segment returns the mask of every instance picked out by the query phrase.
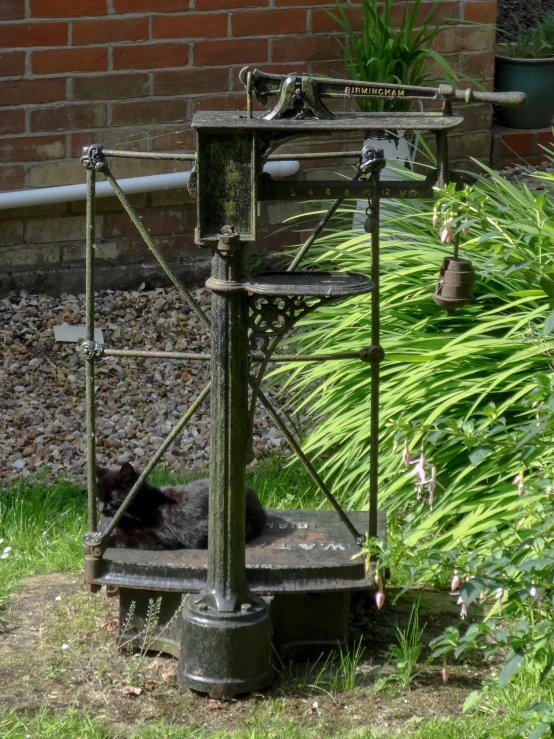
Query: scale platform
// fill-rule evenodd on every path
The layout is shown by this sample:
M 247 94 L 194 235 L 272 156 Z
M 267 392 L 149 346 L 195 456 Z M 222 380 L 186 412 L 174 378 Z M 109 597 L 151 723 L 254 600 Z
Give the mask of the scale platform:
M 363 558 L 351 559 L 360 549 L 335 511 L 290 511 L 268 510 L 265 532 L 246 546 L 247 579 L 249 587 L 268 602 L 271 614 L 273 648 L 284 657 L 305 658 L 317 657 L 325 649 L 348 646 L 351 592 L 375 588 L 374 581 L 366 576 Z M 102 571 L 94 581 L 98 585 L 117 586 L 119 591 L 120 623 L 125 625 L 127 642 L 136 638 L 139 645 L 152 602 L 159 601 L 158 622 L 151 639 L 150 649 L 179 657 L 182 643 L 181 618 L 183 599 L 187 594 L 200 592 L 206 580 L 208 557 L 207 550 L 152 551 L 108 548 L 102 559 Z M 368 530 L 368 512 L 346 512 L 354 525 L 362 534 Z M 385 513 L 380 513 L 378 519 L 378 536 L 385 539 Z
M 348 591 L 365 589 L 373 585 L 366 577 L 363 558 L 352 559 L 359 549 L 351 534 L 334 511 L 267 510 L 266 532 L 246 545 L 246 563 L 248 584 L 253 591 L 264 596 L 291 593 L 312 593 Z M 201 590 L 206 580 L 208 557 L 208 551 L 188 549 L 165 551 L 108 548 L 103 555 L 100 574 L 94 580 L 95 584 L 145 590 L 180 593 L 195 593 Z M 368 530 L 368 512 L 348 512 L 349 519 L 362 534 Z M 385 514 L 380 512 L 378 520 L 378 537 L 385 539 Z
M 375 288 L 374 283 L 363 275 L 352 273 L 311 272 L 270 272 L 251 275 L 243 279 L 241 283 L 249 293 L 261 295 L 288 296 L 347 297 L 372 292 Z

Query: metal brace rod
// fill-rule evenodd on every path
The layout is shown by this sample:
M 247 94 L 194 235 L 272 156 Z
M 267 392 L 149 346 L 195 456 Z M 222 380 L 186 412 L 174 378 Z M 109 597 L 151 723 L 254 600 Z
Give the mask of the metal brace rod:
M 359 533 L 327 486 L 304 453 L 300 446 L 274 406 L 260 388 L 258 388 L 258 398 L 262 404 L 266 409 L 281 432 L 309 474 L 328 501 L 333 507 L 358 544 L 363 541 L 364 537 Z M 254 382 L 251 378 L 249 381 L 252 387 Z
M 335 213 L 342 203 L 345 198 L 341 197 L 335 200 L 315 228 L 289 266 L 287 271 L 293 271 L 304 257 L 319 235 L 325 226 Z M 358 181 L 362 173 L 359 169 L 353 176 L 350 181 L 354 182 Z
M 161 253 L 155 245 L 150 236 L 146 228 L 138 216 L 135 210 L 115 179 L 106 163 L 103 164 L 102 172 L 110 184 L 139 233 L 150 250 L 154 255 L 160 265 L 168 277 L 175 286 L 188 302 L 191 308 L 206 328 L 210 327 L 210 322 L 206 314 L 189 291 L 185 287 L 176 275 L 172 272 Z
M 138 151 L 118 150 L 102 149 L 103 155 L 111 157 L 132 158 L 142 159 L 165 160 L 190 161 L 195 161 L 196 157 L 196 153 L 174 152 L 146 152 Z
M 86 376 L 86 420 L 87 442 L 87 497 L 88 531 L 93 533 L 97 528 L 96 494 L 96 434 L 95 411 L 95 361 L 94 352 L 85 360 Z M 86 172 L 86 307 L 86 322 L 85 337 L 87 341 L 94 341 L 94 290 L 95 242 L 95 194 L 96 170 L 92 167 L 87 167 Z
M 212 354 L 202 353 L 172 352 L 160 351 L 136 350 L 131 350 L 103 349 L 104 356 L 113 357 L 132 357 L 152 359 L 168 359 L 183 360 L 206 361 L 210 361 Z
M 94 546 L 102 545 L 108 538 L 121 519 L 127 509 L 134 499 L 140 488 L 150 473 L 157 465 L 169 447 L 181 432 L 194 413 L 210 392 L 211 386 L 209 382 L 166 438 L 159 448 L 129 492 L 118 510 L 110 521 L 106 528 L 98 535 L 92 537 L 87 543 Z

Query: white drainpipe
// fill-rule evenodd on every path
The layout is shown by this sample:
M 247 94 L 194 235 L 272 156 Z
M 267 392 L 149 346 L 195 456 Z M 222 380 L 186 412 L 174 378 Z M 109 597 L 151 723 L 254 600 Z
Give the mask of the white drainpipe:
M 15 191 L 0 193 L 0 209 L 17 208 L 83 200 L 86 200 L 86 184 L 81 184 Z M 190 175 L 190 171 L 122 179 L 117 182 L 125 194 L 132 194 L 185 188 Z M 264 171 L 276 179 L 292 176 L 298 172 L 300 167 L 300 162 L 295 160 L 273 161 L 265 164 Z M 96 182 L 96 198 L 109 197 L 114 195 L 111 185 L 107 181 Z

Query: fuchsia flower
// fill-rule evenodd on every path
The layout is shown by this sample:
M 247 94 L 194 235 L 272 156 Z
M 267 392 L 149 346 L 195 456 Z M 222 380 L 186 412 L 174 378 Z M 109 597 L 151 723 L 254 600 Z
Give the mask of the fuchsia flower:
M 439 218 L 437 213 L 434 213 L 433 217 L 432 222 L 433 227 L 437 227 L 439 223 Z
M 408 445 L 408 442 L 406 438 L 402 454 L 402 461 L 405 467 L 408 468 L 411 462 L 411 457 Z
M 436 466 L 432 464 L 431 471 L 431 476 L 428 482 L 428 491 L 429 493 L 428 498 L 428 502 L 431 510 L 432 510 L 434 499 L 434 493 L 437 484 L 436 479 Z
M 455 593 L 458 589 L 461 583 L 460 579 L 457 572 L 456 570 L 451 580 L 450 587 L 451 593 Z
M 443 682 L 447 682 L 449 678 L 449 671 L 447 667 L 445 666 L 444 666 L 441 673 Z
M 378 590 L 375 596 L 375 601 L 378 609 L 381 610 L 385 602 L 385 595 L 383 591 L 382 590 Z
M 440 232 L 440 240 L 442 244 L 451 244 L 453 235 L 452 229 L 448 226 L 444 226 Z
M 468 609 L 467 605 L 463 602 L 462 601 L 460 608 L 460 618 L 464 621 L 468 613 Z

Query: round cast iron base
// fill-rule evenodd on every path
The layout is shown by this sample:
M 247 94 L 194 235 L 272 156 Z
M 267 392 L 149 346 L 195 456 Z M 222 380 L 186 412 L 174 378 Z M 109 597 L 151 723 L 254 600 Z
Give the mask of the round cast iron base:
M 219 612 L 213 609 L 203 608 L 200 595 L 190 595 L 185 599 L 182 614 L 181 648 L 177 674 L 180 683 L 192 689 L 206 693 L 215 698 L 222 699 L 261 689 L 270 684 L 274 677 L 274 671 L 270 661 L 271 653 L 271 627 L 268 604 L 260 598 L 255 597 L 255 603 L 245 612 Z

